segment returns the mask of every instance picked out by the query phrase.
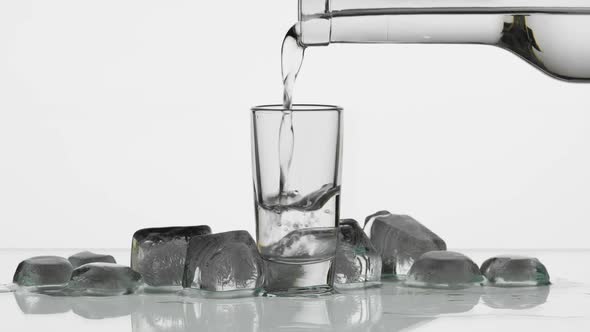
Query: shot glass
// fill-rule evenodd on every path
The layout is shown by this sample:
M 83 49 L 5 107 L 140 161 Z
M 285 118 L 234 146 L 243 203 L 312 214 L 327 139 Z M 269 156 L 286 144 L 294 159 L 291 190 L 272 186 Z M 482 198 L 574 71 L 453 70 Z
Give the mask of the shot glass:
M 265 261 L 265 276 L 264 289 L 269 295 L 312 295 L 327 294 L 333 292 L 333 263 L 337 246 L 340 199 L 340 186 L 342 139 L 341 127 L 342 121 L 342 109 L 338 106 L 306 104 L 294 104 L 289 111 L 281 105 L 265 105 L 252 107 L 252 152 L 255 201 L 256 233 L 258 250 Z

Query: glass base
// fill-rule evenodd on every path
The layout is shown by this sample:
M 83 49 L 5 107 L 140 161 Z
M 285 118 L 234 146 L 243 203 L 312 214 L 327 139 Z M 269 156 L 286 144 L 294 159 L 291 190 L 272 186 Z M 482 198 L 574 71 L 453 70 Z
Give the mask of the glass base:
M 333 258 L 322 262 L 300 265 L 290 264 L 286 264 L 265 260 L 265 280 L 263 288 L 263 296 L 300 297 L 316 297 L 337 294 L 333 287 Z

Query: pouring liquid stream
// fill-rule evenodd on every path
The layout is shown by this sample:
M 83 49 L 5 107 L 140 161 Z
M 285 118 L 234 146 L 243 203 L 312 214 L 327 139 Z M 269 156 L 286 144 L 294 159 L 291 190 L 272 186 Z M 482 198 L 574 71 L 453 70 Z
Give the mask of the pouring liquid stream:
M 293 157 L 295 135 L 293 125 L 292 103 L 295 83 L 303 61 L 305 48 L 298 43 L 295 25 L 287 33 L 283 41 L 281 52 L 281 68 L 283 83 L 283 113 L 279 130 L 279 154 L 280 176 L 279 189 L 280 203 L 286 203 L 286 199 L 296 193 L 290 192 L 288 186 L 288 181 L 290 169 Z

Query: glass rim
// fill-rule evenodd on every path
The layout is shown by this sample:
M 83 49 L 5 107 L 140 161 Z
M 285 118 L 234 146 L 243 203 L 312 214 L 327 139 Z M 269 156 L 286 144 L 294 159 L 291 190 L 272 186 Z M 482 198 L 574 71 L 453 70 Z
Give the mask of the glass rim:
M 299 104 L 293 104 L 291 109 L 287 109 L 281 104 L 271 104 L 252 106 L 251 110 L 255 112 L 258 111 L 264 111 L 281 112 L 288 111 L 299 112 L 316 111 L 314 112 L 323 111 L 342 111 L 343 109 L 342 107 L 334 105 L 320 104 Z

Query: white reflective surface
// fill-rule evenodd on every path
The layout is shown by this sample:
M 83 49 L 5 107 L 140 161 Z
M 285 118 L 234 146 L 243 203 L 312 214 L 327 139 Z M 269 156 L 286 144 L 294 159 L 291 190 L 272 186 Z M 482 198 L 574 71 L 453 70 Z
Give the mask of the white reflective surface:
M 449 291 L 406 288 L 394 283 L 384 283 L 381 288 L 347 291 L 334 296 L 316 299 L 284 298 L 203 299 L 185 298 L 167 294 L 126 296 L 106 298 L 63 298 L 23 293 L 0 293 L 1 330 L 44 331 L 129 331 L 137 332 L 158 331 L 300 331 L 305 330 L 328 331 L 398 331 L 402 330 L 439 331 L 520 331 L 538 330 L 587 331 L 590 324 L 590 283 L 588 279 L 590 251 L 554 251 L 458 250 L 468 255 L 480 264 L 487 258 L 497 254 L 513 253 L 537 256 L 547 267 L 554 283 L 550 287 L 528 288 L 491 288 L 481 287 L 458 291 Z M 0 250 L 0 284 L 9 282 L 19 260 L 41 254 L 71 255 L 77 251 L 51 250 Z M 128 264 L 128 250 L 96 250 L 114 255 L 120 263 Z

